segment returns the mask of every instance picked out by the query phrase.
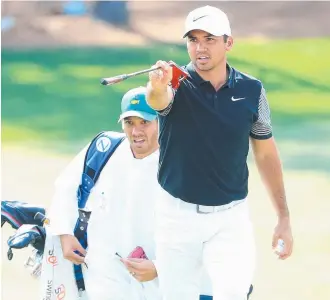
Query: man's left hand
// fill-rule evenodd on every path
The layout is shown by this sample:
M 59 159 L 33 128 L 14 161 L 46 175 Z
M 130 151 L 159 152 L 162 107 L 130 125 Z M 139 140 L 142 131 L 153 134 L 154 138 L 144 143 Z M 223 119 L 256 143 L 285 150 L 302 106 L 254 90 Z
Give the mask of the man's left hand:
M 284 244 L 284 246 L 281 252 L 274 252 L 278 255 L 279 259 L 283 260 L 289 257 L 292 253 L 293 243 L 293 239 L 292 235 L 290 222 L 289 218 L 280 218 L 274 232 L 272 244 L 274 250 L 277 247 L 279 240 L 283 240 Z
M 157 276 L 157 272 L 155 266 L 152 261 L 146 259 L 130 258 L 124 259 L 122 258 L 121 260 L 125 265 L 128 270 L 134 278 L 135 278 L 140 282 L 144 282 L 152 280 L 156 278 Z

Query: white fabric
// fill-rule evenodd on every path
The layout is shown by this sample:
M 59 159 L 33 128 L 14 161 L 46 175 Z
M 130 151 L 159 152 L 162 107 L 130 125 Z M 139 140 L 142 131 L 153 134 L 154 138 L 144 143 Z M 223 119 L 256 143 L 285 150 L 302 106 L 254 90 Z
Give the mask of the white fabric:
M 137 299 L 160 299 L 157 279 L 150 282 L 141 284 L 133 278 L 115 255 L 116 251 L 123 257 L 127 257 L 134 248 L 141 245 L 149 259 L 155 260 L 154 233 L 154 206 L 160 187 L 157 181 L 158 151 L 143 159 L 135 159 L 126 140 L 117 150 L 102 173 L 90 199 L 95 205 L 89 222 L 88 233 L 88 254 L 86 258 L 89 267 L 86 279 L 86 290 L 90 300 L 102 299 L 106 300 Z
M 55 189 L 51 205 L 47 213 L 48 218 L 51 220 L 51 227 L 50 229 L 53 235 L 72 234 L 78 217 L 77 187 L 80 185 L 84 162 L 85 155 L 89 145 L 89 144 L 84 148 L 80 152 L 69 164 L 60 175 L 55 182 Z M 87 208 L 91 209 L 92 201 L 87 201 Z M 102 177 L 102 173 L 100 177 Z
M 197 214 L 195 205 L 184 202 L 163 191 L 157 204 L 156 213 L 156 230 L 155 234 L 157 265 L 161 291 L 164 296 L 164 300 L 199 300 L 202 265 L 210 275 L 213 288 L 213 300 L 245 300 L 252 280 L 255 263 L 255 251 L 253 231 L 249 216 L 247 200 L 227 210 L 206 214 Z
M 128 141 L 124 140 L 114 153 L 102 171 L 97 183 L 91 193 L 86 206 L 92 212 L 88 227 L 88 242 L 89 246 L 86 258 L 88 265 L 88 271 L 84 275 L 86 288 L 89 300 L 131 299 L 152 300 L 160 299 L 158 285 L 158 279 L 141 284 L 131 277 L 126 269 L 114 254 L 118 252 L 122 257 L 126 257 L 137 245 L 143 247 L 149 259 L 155 260 L 154 233 L 154 205 L 160 188 L 157 181 L 157 174 L 159 151 L 154 153 L 143 159 L 135 159 L 130 149 Z M 84 159 L 88 144 L 72 161 L 56 181 L 53 201 L 48 216 L 51 223 L 51 232 L 55 235 L 72 234 L 78 215 L 76 194 L 77 188 L 80 183 Z M 69 271 L 69 277 L 73 278 L 73 272 Z M 76 300 L 76 298 L 67 297 L 68 300 Z M 71 271 L 73 265 L 69 263 Z
M 51 220 L 51 226 L 46 226 L 46 238 L 40 280 L 40 300 L 57 300 L 61 299 L 74 300 L 87 300 L 87 296 L 85 292 L 79 295 L 76 285 L 74 275 L 73 264 L 69 261 L 64 259 L 60 242 L 59 235 L 64 234 L 69 234 L 73 235 L 73 230 L 77 220 L 78 214 L 78 207 L 76 194 L 78 185 L 80 184 L 83 165 L 85 154 L 89 145 L 87 145 L 71 162 L 55 182 L 55 192 L 53 197 L 51 206 L 47 212 L 47 218 Z M 83 267 L 83 273 L 85 273 L 85 267 Z
M 231 29 L 229 21 L 227 16 L 224 12 L 219 9 L 215 7 L 209 6 L 204 6 L 191 11 L 188 15 L 185 22 L 185 26 L 184 37 L 192 30 L 202 30 L 207 32 L 215 36 L 220 36 L 224 35 L 231 36 Z

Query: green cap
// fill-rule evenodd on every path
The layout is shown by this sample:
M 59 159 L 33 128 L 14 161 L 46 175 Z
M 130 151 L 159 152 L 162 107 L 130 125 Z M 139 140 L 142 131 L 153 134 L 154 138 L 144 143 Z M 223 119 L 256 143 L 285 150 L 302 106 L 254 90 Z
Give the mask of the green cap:
M 146 97 L 146 87 L 139 87 L 130 90 L 123 96 L 121 104 L 121 113 L 119 121 L 127 117 L 139 117 L 143 119 L 149 121 L 154 121 L 157 117 L 157 112 L 150 107 L 147 102 Z

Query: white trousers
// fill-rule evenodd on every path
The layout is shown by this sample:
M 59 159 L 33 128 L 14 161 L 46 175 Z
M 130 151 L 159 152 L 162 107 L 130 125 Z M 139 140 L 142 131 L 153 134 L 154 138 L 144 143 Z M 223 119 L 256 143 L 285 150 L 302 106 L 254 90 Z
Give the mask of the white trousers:
M 211 279 L 213 300 L 245 300 L 253 277 L 255 262 L 255 249 L 252 225 L 250 221 L 247 200 L 228 209 L 214 213 L 202 214 L 196 212 L 196 205 L 190 204 L 173 197 L 165 191 L 158 200 L 156 211 L 156 246 L 157 268 L 161 292 L 165 300 L 199 300 L 201 267 L 204 267 Z

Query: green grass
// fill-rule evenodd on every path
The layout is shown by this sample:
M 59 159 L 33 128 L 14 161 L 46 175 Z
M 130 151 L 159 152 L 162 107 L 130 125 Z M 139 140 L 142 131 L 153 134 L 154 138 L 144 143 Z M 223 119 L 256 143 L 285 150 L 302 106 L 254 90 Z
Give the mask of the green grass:
M 238 42 L 234 46 L 232 53 L 233 56 L 245 61 L 251 60 L 259 67 L 263 67 L 266 69 L 274 69 L 277 73 L 281 72 L 316 85 L 330 85 L 330 61 L 326 59 L 329 54 L 330 46 L 330 39 L 308 39 L 286 40 L 275 40 L 273 41 L 261 40 L 253 42 L 244 40 Z
M 79 48 L 40 50 L 2 50 L 2 140 L 3 144 L 20 142 L 32 144 L 37 141 L 47 141 L 43 144 L 50 147 L 58 141 L 62 144 L 73 144 L 86 142 L 97 132 L 103 130 L 121 130 L 117 120 L 120 109 L 120 98 L 129 89 L 146 83 L 147 75 L 139 76 L 110 87 L 101 86 L 99 82 L 100 78 L 126 73 L 149 67 L 158 59 L 171 60 L 183 65 L 189 61 L 184 45 L 153 45 L 145 48 Z M 300 39 L 296 40 L 238 40 L 229 56 L 229 61 L 233 66 L 262 80 L 267 92 L 272 111 L 274 127 L 281 142 L 302 142 L 330 140 L 330 61 L 326 58 L 330 50 L 330 39 Z M 305 127 L 306 131 L 298 130 Z

